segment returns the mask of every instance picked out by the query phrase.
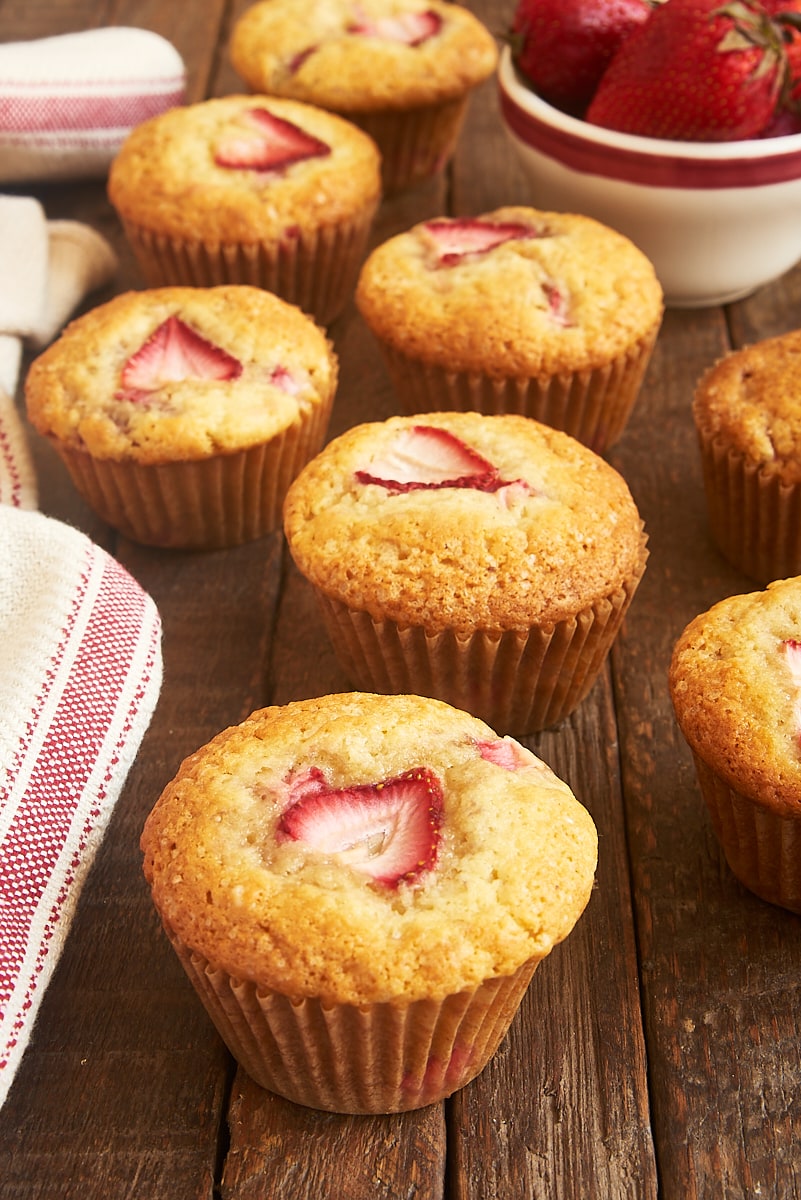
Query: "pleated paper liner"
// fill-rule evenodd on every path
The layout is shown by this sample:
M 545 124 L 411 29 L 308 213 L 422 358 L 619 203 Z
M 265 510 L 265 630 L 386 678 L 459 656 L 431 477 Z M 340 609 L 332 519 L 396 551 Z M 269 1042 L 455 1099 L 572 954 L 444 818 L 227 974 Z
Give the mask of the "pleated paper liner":
M 395 1000 L 364 1005 L 324 1004 L 313 998 L 294 1002 L 279 993 L 233 977 L 190 949 L 167 927 L 172 945 L 214 1024 L 235 1059 L 259 1085 L 294 1102 L 313 1108 L 342 1113 L 388 1113 L 412 1110 L 445 1099 L 480 1073 L 497 1049 L 519 1007 L 540 958 L 526 961 L 513 975 L 486 980 L 477 987 L 441 999 Z
M 762 899 L 796 913 L 801 913 L 801 803 L 797 815 L 787 815 L 772 811 L 731 787 L 694 753 L 694 758 L 700 789 L 709 810 L 714 830 L 731 870 L 744 886 Z
M 475 411 L 489 415 L 511 413 L 528 417 L 569 434 L 599 454 L 611 447 L 622 435 L 637 399 L 658 332 L 658 326 L 626 353 L 602 367 L 544 377 L 493 377 L 488 374 L 456 371 L 410 358 L 384 342 L 379 343 L 401 406 L 406 413 L 443 411 Z
M 468 100 L 466 96 L 444 102 L 410 109 L 384 110 L 372 113 L 356 112 L 342 112 L 344 116 L 373 138 L 380 151 L 382 164 L 382 189 L 384 194 L 395 193 L 423 182 L 437 173 L 452 156 L 465 118 Z
M 755 463 L 729 448 L 722 439 L 699 429 L 699 442 L 710 532 L 724 556 L 733 565 L 754 580 L 763 583 L 801 575 L 801 484 L 783 482 L 780 472 Z
M 617 634 L 643 572 L 636 579 L 569 619 L 540 628 L 499 632 L 478 630 L 471 635 L 459 636 L 451 630 L 430 634 L 420 627 L 403 627 L 389 620 L 375 620 L 366 612 L 352 609 L 318 591 L 317 596 L 326 629 L 341 666 L 358 689 L 386 694 L 420 694 L 443 700 L 484 720 L 499 733 L 523 735 L 557 724 L 580 704 L 594 683 Z
M 157 233 L 127 220 L 123 221 L 126 236 L 148 286 L 182 285 L 208 287 L 224 284 L 243 284 L 262 288 L 297 306 L 322 325 L 327 325 L 340 313 L 350 299 L 365 252 L 375 210 L 375 206 L 355 219 L 306 233 L 299 231 L 278 241 L 218 243 L 199 239 L 181 239 Z
M 206 459 L 150 465 L 133 462 L 95 459 L 85 451 L 54 442 L 78 492 L 101 518 L 130 539 L 143 544 L 176 549 L 215 549 L 232 547 L 267 535 L 281 527 L 283 502 L 289 485 L 307 461 L 319 451 L 326 433 L 332 401 L 318 406 L 267 442 L 239 452 L 217 455 Z

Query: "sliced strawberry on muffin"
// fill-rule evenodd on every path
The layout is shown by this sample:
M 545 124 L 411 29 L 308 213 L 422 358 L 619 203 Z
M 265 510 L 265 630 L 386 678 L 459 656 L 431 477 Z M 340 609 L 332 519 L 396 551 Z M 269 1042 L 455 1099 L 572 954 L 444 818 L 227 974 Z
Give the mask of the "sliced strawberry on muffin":
M 233 169 L 248 169 L 267 172 L 280 172 L 297 163 L 312 158 L 328 156 L 332 149 L 322 140 L 311 135 L 292 122 L 259 107 L 253 107 L 242 112 L 226 131 L 216 148 L 214 158 L 218 166 Z
M 436 865 L 443 812 L 442 786 L 435 773 L 426 767 L 410 769 L 396 778 L 338 789 L 328 787 L 320 770 L 304 780 L 300 795 L 283 811 L 277 827 L 277 837 L 301 842 L 324 855 L 330 855 L 388 887 L 396 887 L 402 882 L 411 883 Z

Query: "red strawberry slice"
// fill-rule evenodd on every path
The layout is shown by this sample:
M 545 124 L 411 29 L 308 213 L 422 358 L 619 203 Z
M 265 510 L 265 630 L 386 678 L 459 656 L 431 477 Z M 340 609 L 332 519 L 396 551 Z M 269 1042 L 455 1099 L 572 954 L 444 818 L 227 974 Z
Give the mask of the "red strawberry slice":
M 306 132 L 290 121 L 276 116 L 262 108 L 255 107 L 244 111 L 231 125 L 217 146 L 215 153 L 215 164 L 228 169 L 248 169 L 265 172 L 279 172 L 301 161 L 330 154 L 330 146 Z
M 475 742 L 476 748 L 483 759 L 508 770 L 513 771 L 532 765 L 532 754 L 510 737 Z
M 291 395 L 297 395 L 301 390 L 301 382 L 285 367 L 279 364 L 272 369 L 269 378 L 270 383 L 277 387 L 281 390 Z
M 368 469 L 356 471 L 356 477 L 362 484 L 377 484 L 394 492 L 438 488 L 473 488 L 485 491 L 495 491 L 504 485 L 496 469 L 490 462 L 447 430 L 439 427 L 415 425 L 401 431 L 383 452 L 370 463 Z
M 301 842 L 324 855 L 332 855 L 381 884 L 393 888 L 404 882 L 411 883 L 436 865 L 443 814 L 442 788 L 437 776 L 427 768 L 418 767 L 385 781 L 339 789 L 328 789 L 321 772 L 315 769 L 289 782 L 292 794 L 301 793 L 282 814 L 277 827 L 277 838 Z
M 207 340 L 189 326 L 179 317 L 172 315 L 163 322 L 128 360 L 123 368 L 121 376 L 122 390 L 116 394 L 118 398 L 139 399 L 169 383 L 190 379 L 223 381 L 237 378 L 242 372 L 242 364 L 226 351 Z
M 537 237 L 539 232 L 529 226 L 516 222 L 497 222 L 478 219 L 447 219 L 443 218 L 425 222 L 423 228 L 435 253 L 438 266 L 452 266 L 460 262 L 463 258 L 481 255 L 510 240 Z
M 418 46 L 437 34 L 443 25 L 442 16 L 430 10 L 422 12 L 405 12 L 393 17 L 383 17 L 371 19 L 359 11 L 355 19 L 347 28 L 347 32 L 354 35 L 369 36 L 388 41 L 393 41 L 412 47 Z
M 801 739 L 801 641 L 794 639 L 787 639 L 782 643 L 782 647 L 793 685 L 797 689 L 793 708 L 798 738 Z

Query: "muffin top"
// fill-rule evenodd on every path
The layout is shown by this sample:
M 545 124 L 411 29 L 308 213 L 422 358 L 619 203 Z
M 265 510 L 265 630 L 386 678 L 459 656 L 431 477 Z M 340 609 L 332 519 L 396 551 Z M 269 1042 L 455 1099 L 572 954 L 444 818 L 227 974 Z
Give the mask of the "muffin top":
M 169 287 L 122 294 L 73 321 L 31 367 L 25 383 L 29 419 L 40 433 L 97 458 L 150 464 L 192 460 L 243 450 L 277 436 L 315 407 L 331 405 L 337 382 L 338 361 L 323 331 L 298 308 L 259 288 L 233 285 L 211 288 Z
M 693 408 L 694 417 L 699 431 L 705 439 L 716 439 L 731 451 L 770 472 L 779 472 L 788 483 L 801 482 L 801 329 L 731 352 L 707 371 L 697 385 Z
M 460 5 L 439 0 L 265 0 L 248 9 L 235 24 L 230 45 L 230 57 L 236 71 L 256 91 L 294 98 L 339 112 L 358 114 L 390 109 L 406 109 L 458 98 L 491 75 L 499 58 L 495 40 L 475 16 Z
M 230 96 L 172 109 L 139 125 L 127 137 L 110 167 L 108 196 L 122 219 L 170 236 L 214 243 L 249 242 L 286 237 L 291 241 L 301 233 L 340 223 L 377 205 L 380 198 L 380 154 L 371 138 L 341 117 L 295 101 L 259 96 Z
M 162 917 L 187 945 L 230 973 L 298 999 L 306 996 L 354 1004 L 452 994 L 545 956 L 572 928 L 589 899 L 596 862 L 596 832 L 589 814 L 543 762 L 510 738 L 501 739 L 482 722 L 437 700 L 350 693 L 263 709 L 188 757 L 149 815 L 142 836 L 145 874 Z
M 358 425 L 337 438 L 304 468 L 289 490 L 284 507 L 285 533 L 298 569 L 326 595 L 379 620 L 385 618 L 431 632 L 527 629 L 533 624 L 552 624 L 600 601 L 640 578 L 647 557 L 642 523 L 625 481 L 609 464 L 568 435 L 517 415 L 490 416 L 470 412 L 423 414 Z
M 670 688 L 677 721 L 689 745 L 707 765 L 736 791 L 780 814 L 798 816 L 801 811 L 801 579 L 793 578 L 771 583 L 766 590 L 726 598 L 696 618 L 686 628 L 675 646 L 670 669 Z
M 357 305 L 368 325 L 383 343 L 424 363 L 501 378 L 542 376 L 605 365 L 657 330 L 662 316 L 662 292 L 651 263 L 627 238 L 588 217 L 508 206 L 475 218 L 427 220 L 377 246 L 362 267 L 356 294 Z

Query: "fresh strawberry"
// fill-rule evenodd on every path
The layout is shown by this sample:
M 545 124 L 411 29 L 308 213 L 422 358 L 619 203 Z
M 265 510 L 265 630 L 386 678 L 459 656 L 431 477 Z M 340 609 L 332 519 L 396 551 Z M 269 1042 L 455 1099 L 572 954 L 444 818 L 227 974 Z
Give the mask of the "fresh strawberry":
M 486 492 L 496 492 L 517 483 L 526 488 L 524 481 L 504 481 L 490 462 L 447 430 L 436 426 L 415 425 L 402 430 L 381 455 L 370 463 L 367 469 L 356 471 L 356 479 L 363 484 L 376 484 L 398 494 L 421 489 L 470 488 Z
M 780 99 L 780 109 L 776 119 L 781 118 L 781 113 L 788 112 L 797 118 L 801 128 L 801 0 L 762 0 L 763 5 L 769 14 L 780 23 L 787 51 L 788 73 L 784 93 Z M 785 132 L 797 132 L 798 128 L 787 128 Z
M 779 20 L 772 20 L 758 0 L 668 0 L 623 42 L 600 83 L 585 116 L 589 122 L 616 130 L 659 138 L 696 141 L 730 141 L 757 137 L 770 121 L 787 78 L 787 52 Z
M 228 352 L 208 341 L 177 316 L 172 315 L 159 326 L 125 364 L 121 374 L 122 388 L 116 397 L 133 400 L 141 399 L 168 383 L 190 379 L 223 381 L 238 378 L 242 371 L 242 364 Z
M 299 841 L 324 855 L 332 855 L 381 884 L 394 889 L 402 882 L 413 883 L 436 865 L 443 817 L 443 795 L 439 779 L 430 769 L 418 767 L 385 781 L 339 789 L 329 788 L 319 770 L 308 772 L 290 782 L 291 801 L 280 817 L 277 829 L 278 840 Z
M 622 41 L 649 16 L 652 5 L 649 0 L 519 0 L 512 22 L 510 41 L 513 59 L 518 69 L 538 94 L 556 107 L 576 116 L 583 115 L 605 70 Z
M 243 111 L 237 120 L 231 123 L 215 149 L 215 161 L 218 166 L 230 169 L 248 169 L 265 172 L 280 172 L 301 161 L 330 154 L 330 146 L 306 132 L 293 123 L 274 115 L 263 108 L 255 107 Z
M 477 218 L 437 218 L 424 223 L 423 230 L 435 255 L 437 266 L 453 266 L 467 257 L 473 257 L 483 254 L 508 241 L 539 236 L 538 231 L 527 225 L 515 222 L 498 222 Z
M 438 33 L 442 25 L 442 17 L 431 10 L 420 12 L 406 12 L 393 16 L 370 18 L 357 7 L 354 11 L 354 21 L 346 27 L 349 34 L 374 37 L 381 40 L 394 41 L 412 47 L 420 45 Z

